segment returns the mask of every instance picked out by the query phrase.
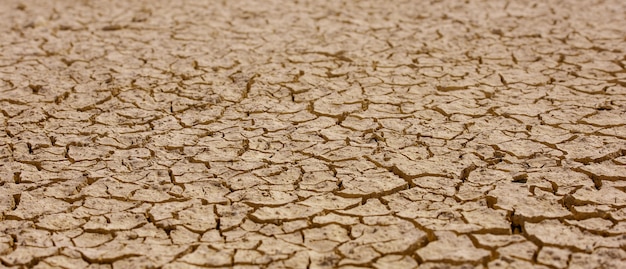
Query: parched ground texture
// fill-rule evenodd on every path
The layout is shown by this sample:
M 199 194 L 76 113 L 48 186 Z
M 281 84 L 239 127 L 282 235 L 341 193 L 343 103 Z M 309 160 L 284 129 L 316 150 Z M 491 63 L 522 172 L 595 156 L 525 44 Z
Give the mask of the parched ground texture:
M 414 268 L 626 268 L 626 1 L 327 1 L 4 1 L 0 10 L 0 268 L 192 268 L 219 267 L 254 268 Z

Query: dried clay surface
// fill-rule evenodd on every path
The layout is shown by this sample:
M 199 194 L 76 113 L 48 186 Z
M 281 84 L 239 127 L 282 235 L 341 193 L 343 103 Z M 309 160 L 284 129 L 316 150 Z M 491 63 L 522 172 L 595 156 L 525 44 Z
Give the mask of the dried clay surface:
M 626 1 L 204 1 L 2 1 L 0 11 L 0 267 L 15 268 L 553 268 L 626 268 Z

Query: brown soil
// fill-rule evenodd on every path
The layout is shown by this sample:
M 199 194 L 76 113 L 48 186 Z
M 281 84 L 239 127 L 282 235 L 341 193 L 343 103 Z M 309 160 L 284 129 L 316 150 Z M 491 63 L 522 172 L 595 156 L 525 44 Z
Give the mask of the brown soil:
M 482 268 L 626 268 L 626 1 L 619 1 L 313 1 L 26 1 L 4 0 L 0 10 L 0 268 L 203 268 L 207 267 L 270 268 Z

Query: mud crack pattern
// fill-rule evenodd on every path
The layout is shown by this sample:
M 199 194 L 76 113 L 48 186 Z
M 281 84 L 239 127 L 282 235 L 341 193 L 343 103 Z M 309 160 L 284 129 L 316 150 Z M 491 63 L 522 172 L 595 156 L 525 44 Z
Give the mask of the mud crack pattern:
M 482 268 L 626 268 L 626 2 L 622 1 L 375 1 L 29 1 L 6 0 L 0 8 L 0 256 L 3 268 L 192 268 L 221 267 L 252 268 Z

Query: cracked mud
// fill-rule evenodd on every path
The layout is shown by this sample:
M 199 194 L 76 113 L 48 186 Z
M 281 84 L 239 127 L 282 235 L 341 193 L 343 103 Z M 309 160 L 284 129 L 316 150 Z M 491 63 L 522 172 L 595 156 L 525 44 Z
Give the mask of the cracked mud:
M 253 1 L 6 1 L 0 6 L 0 263 L 7 268 L 197 268 L 216 267 L 263 268 L 531 268 L 626 268 L 626 1 L 438 1 L 428 2 L 320 1 Z

